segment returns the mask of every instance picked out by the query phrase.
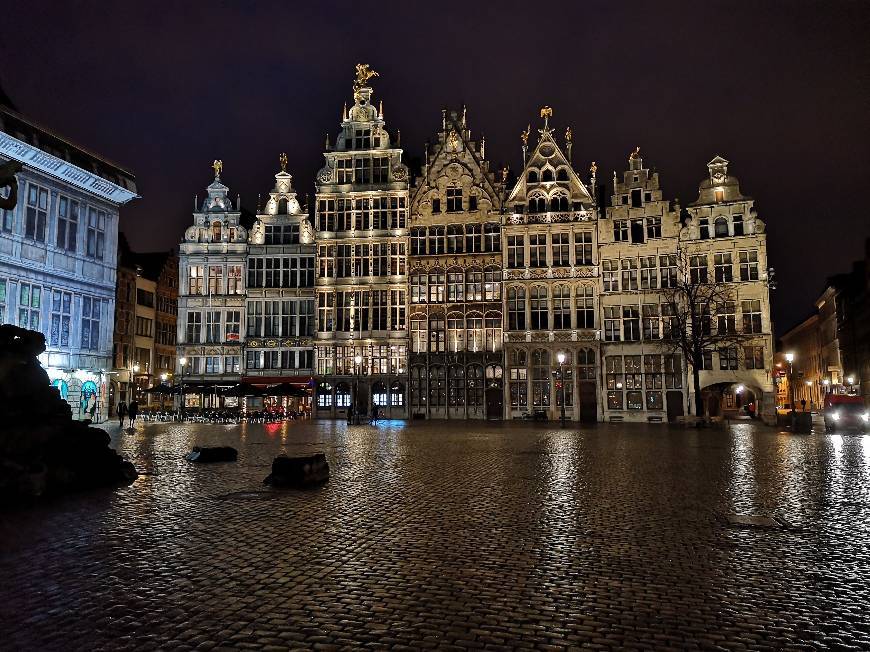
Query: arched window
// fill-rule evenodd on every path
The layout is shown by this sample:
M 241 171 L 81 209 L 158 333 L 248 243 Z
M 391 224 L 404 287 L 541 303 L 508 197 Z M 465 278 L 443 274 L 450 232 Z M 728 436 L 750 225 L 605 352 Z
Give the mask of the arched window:
M 317 385 L 317 408 L 331 408 L 333 401 L 332 386 L 328 383 L 322 382 Z
M 559 209 L 559 200 L 557 197 L 553 197 L 550 201 L 550 211 L 553 212 L 557 212 Z
M 484 300 L 489 301 L 501 301 L 501 270 L 498 268 L 490 267 L 485 270 L 484 279 Z
M 348 408 L 351 404 L 351 397 L 349 384 L 345 382 L 342 382 L 337 384 L 335 392 L 335 406 L 338 408 Z
M 446 384 L 445 367 L 438 365 L 429 368 L 429 403 L 431 407 L 443 407 L 446 403 Z
M 502 317 L 500 312 L 488 312 L 485 317 L 484 321 L 485 331 L 485 350 L 491 352 L 501 351 L 503 344 Z
M 480 313 L 471 313 L 466 316 L 466 331 L 467 335 L 466 340 L 467 346 L 467 350 L 473 352 L 479 352 L 484 350 L 484 319 Z
M 568 173 L 566 169 L 564 168 L 560 168 L 557 172 L 557 173 L 556 177 L 557 181 L 568 181 Z
M 714 229 L 715 237 L 727 237 L 729 234 L 728 224 L 727 220 L 724 216 L 720 216 L 715 219 L 714 224 Z
M 527 178 L 529 183 L 537 183 L 539 179 L 538 174 L 536 170 L 530 170 Z
M 559 210 L 564 212 L 570 210 L 569 207 L 569 201 L 567 197 L 563 196 L 559 198 Z
M 287 198 L 281 198 L 278 203 L 278 214 L 284 215 L 288 213 L 288 202 Z
M 542 173 L 541 178 L 543 182 L 552 182 L 554 179 L 553 169 L 547 168 Z
M 595 380 L 595 352 L 590 349 L 580 349 L 577 353 L 577 364 L 578 368 L 577 375 L 578 379 L 583 380 Z
M 382 382 L 378 381 L 372 385 L 372 403 L 380 407 L 385 407 L 389 406 L 388 395 L 386 385 Z
M 460 313 L 450 313 L 447 319 L 447 346 L 448 352 L 456 353 L 465 350 L 465 325 L 464 316 Z
M 215 220 L 212 224 L 212 242 L 220 242 L 222 237 L 222 227 L 221 222 Z
M 535 199 L 529 199 L 528 206 L 528 212 L 531 213 L 537 213 L 537 200 Z

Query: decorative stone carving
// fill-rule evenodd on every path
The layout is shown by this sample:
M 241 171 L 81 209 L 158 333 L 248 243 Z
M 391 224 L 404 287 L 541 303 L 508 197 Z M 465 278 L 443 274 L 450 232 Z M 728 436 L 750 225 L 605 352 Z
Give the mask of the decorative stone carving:
M 319 182 L 323 183 L 327 183 L 332 182 L 333 178 L 333 169 L 329 165 L 322 167 L 317 176 Z M 394 175 L 395 177 L 395 170 Z

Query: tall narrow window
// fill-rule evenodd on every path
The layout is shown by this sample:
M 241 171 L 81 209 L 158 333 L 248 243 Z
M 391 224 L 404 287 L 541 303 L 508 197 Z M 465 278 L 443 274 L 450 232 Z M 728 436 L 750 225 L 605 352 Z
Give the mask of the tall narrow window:
M 570 265 L 570 254 L 569 233 L 553 233 L 551 246 L 552 250 L 552 265 L 555 267 L 566 267 Z
M 41 331 L 40 324 L 41 302 L 42 288 L 31 284 L 23 282 L 19 284 L 18 309 L 18 326 L 32 330 Z
M 574 232 L 575 265 L 593 265 L 593 257 L 592 232 Z
M 25 237 L 38 242 L 44 242 L 46 227 L 49 196 L 47 190 L 33 184 L 28 183 L 28 188 L 27 203 L 25 211 L 26 218 L 25 225 Z
M 740 281 L 756 281 L 759 279 L 758 266 L 758 254 L 757 250 L 739 251 Z
M 49 342 L 52 347 L 68 347 L 71 322 L 71 314 L 72 294 L 64 291 L 54 290 L 52 296 L 50 334 Z
M 526 296 L 525 289 L 521 287 L 512 287 L 508 289 L 507 299 L 508 315 L 508 330 L 514 331 L 526 329 Z
M 581 329 L 591 329 L 595 328 L 594 309 L 594 289 L 590 286 L 577 286 L 575 299 L 576 303 L 576 328 Z
M 571 311 L 570 290 L 568 286 L 560 285 L 554 288 L 553 297 L 553 330 L 565 330 L 571 328 Z
M 546 286 L 535 286 L 531 289 L 530 302 L 531 330 L 549 330 L 549 317 L 548 294 Z
M 508 236 L 508 267 L 513 269 L 517 268 L 521 268 L 525 266 L 524 246 L 524 236 L 520 235 Z
M 106 212 L 89 207 L 88 210 L 88 221 L 86 243 L 86 255 L 97 260 L 103 260 L 105 240 Z
M 60 196 L 58 202 L 58 213 L 56 246 L 60 249 L 70 252 L 75 252 L 77 248 L 77 240 L 79 213 L 79 203 L 66 197 Z
M 732 254 L 728 252 L 714 254 L 714 278 L 717 283 L 730 282 L 733 280 L 733 265 Z
M 529 261 L 530 267 L 539 268 L 547 266 L 546 253 L 546 248 L 547 238 L 546 234 L 529 234 L 529 248 L 530 254 Z
M 100 336 L 100 321 L 101 301 L 95 298 L 84 296 L 82 302 L 81 348 L 89 350 L 99 350 Z
M 459 187 L 448 187 L 446 190 L 446 198 L 447 212 L 461 212 L 463 209 L 463 202 L 462 189 Z

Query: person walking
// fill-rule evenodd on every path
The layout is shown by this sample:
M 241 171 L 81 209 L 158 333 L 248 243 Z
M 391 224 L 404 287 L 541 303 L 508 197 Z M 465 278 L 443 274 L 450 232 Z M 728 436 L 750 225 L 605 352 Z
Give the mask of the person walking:
M 117 408 L 117 414 L 119 418 L 120 424 L 121 429 L 123 429 L 125 419 L 127 415 L 128 410 L 127 405 L 125 401 L 121 400 Z
M 138 414 L 138 403 L 135 399 L 130 402 L 128 408 L 128 412 L 130 424 L 130 428 L 134 427 L 135 420 Z

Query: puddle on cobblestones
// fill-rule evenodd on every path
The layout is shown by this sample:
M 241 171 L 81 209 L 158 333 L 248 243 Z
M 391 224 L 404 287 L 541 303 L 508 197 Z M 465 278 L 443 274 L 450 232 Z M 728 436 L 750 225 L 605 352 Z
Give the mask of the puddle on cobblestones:
M 758 529 L 778 529 L 780 530 L 789 528 L 789 524 L 782 519 L 774 516 L 730 513 L 723 516 L 728 525 L 735 527 Z
M 233 500 L 256 501 L 269 500 L 281 497 L 283 494 L 271 491 L 241 491 L 215 496 L 216 499 L 221 500 Z

